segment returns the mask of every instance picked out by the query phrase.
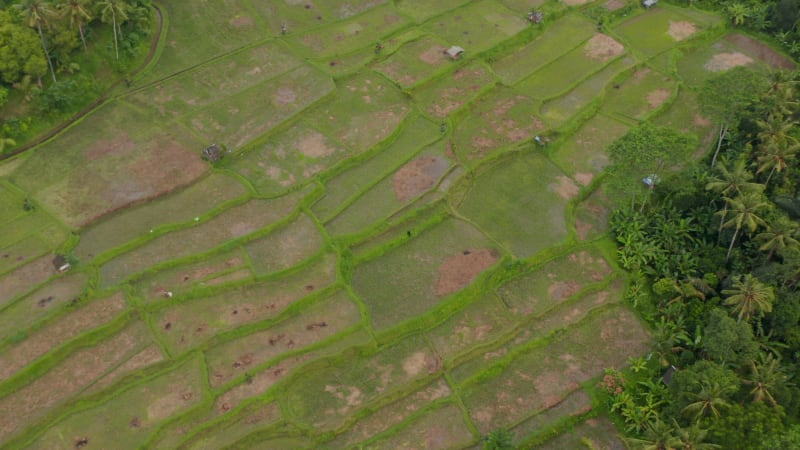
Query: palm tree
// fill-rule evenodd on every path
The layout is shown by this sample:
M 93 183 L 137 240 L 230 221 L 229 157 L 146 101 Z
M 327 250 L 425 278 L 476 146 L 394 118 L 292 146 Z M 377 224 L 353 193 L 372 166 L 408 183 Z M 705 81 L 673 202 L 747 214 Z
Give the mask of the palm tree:
M 798 235 L 798 223 L 782 216 L 781 218 L 769 226 L 767 230 L 757 235 L 755 239 L 765 242 L 759 248 L 759 250 L 769 252 L 767 259 L 769 262 L 775 253 L 781 254 L 785 250 L 789 248 L 800 249 L 800 242 L 794 237 Z
M 85 53 L 88 53 L 88 49 L 85 34 L 84 25 L 92 19 L 88 5 L 90 0 L 59 0 L 63 3 L 59 5 L 62 10 L 62 15 L 68 18 L 71 27 L 78 27 L 79 32 Z
M 780 365 L 779 360 L 769 353 L 760 353 L 758 364 L 754 360 L 751 364 L 750 378 L 741 381 L 745 384 L 753 386 L 750 393 L 753 397 L 753 402 L 761 402 L 765 401 L 769 402 L 772 406 L 776 406 L 777 402 L 771 392 L 778 386 L 786 382 L 788 378 L 784 370 Z
M 747 274 L 742 278 L 735 280 L 733 284 L 733 289 L 723 290 L 722 294 L 727 296 L 723 304 L 733 307 L 733 312 L 738 312 L 738 319 L 740 322 L 743 317 L 747 322 L 752 316 L 771 311 L 774 298 L 774 292 L 772 287 L 764 284 L 751 274 Z
M 735 230 L 728 249 L 726 257 L 726 261 L 730 259 L 730 255 L 734 244 L 742 228 L 746 228 L 751 233 L 755 231 L 759 226 L 766 226 L 766 222 L 758 215 L 759 211 L 767 208 L 771 205 L 766 201 L 761 193 L 747 193 L 734 198 L 724 197 L 728 208 L 732 210 L 734 217 L 722 224 L 724 229 L 733 226 Z M 726 214 L 726 209 L 719 213 Z
M 110 18 L 113 28 L 116 60 L 119 60 L 118 43 L 118 31 L 121 36 L 121 29 L 119 29 L 119 25 L 127 20 L 127 13 L 128 5 L 122 0 L 105 0 L 98 3 L 101 14 L 101 20 L 107 24 Z
M 678 448 L 685 450 L 710 450 L 722 448 L 718 445 L 704 442 L 709 430 L 700 428 L 699 424 L 695 423 L 688 427 L 683 428 L 673 419 L 674 428 L 677 440 L 680 441 Z
M 676 450 L 681 444 L 680 440 L 675 435 L 675 429 L 658 418 L 649 424 L 642 438 L 623 438 L 629 447 L 639 450 Z
M 765 189 L 764 185 L 752 182 L 753 175 L 747 168 L 745 158 L 740 158 L 732 163 L 723 158 L 716 167 L 719 173 L 718 177 L 714 175 L 706 185 L 706 190 L 714 191 L 724 197 L 731 197 L 748 193 L 761 192 Z M 725 202 L 721 215 L 718 233 L 718 245 L 723 226 L 727 213 L 727 202 Z
M 51 4 L 42 0 L 23 0 L 21 4 L 14 5 L 23 11 L 29 26 L 38 30 L 43 49 L 50 69 L 53 81 L 57 81 L 51 57 L 47 47 L 42 28 L 49 28 L 49 19 L 54 16 L 54 11 Z
M 693 415 L 696 422 L 709 414 L 719 418 L 721 414 L 720 408 L 729 406 L 729 402 L 725 398 L 728 394 L 732 393 L 730 388 L 725 388 L 716 381 L 712 380 L 702 380 L 700 392 L 696 393 L 691 392 L 687 394 L 695 399 L 695 401 L 686 406 L 683 411 L 686 414 Z
M 771 144 L 760 148 L 760 154 L 757 158 L 759 165 L 758 169 L 756 173 L 759 174 L 767 170 L 771 171 L 770 172 L 764 184 L 768 184 L 776 170 L 779 174 L 789 167 L 789 163 L 793 160 L 800 149 L 800 144 L 789 145 Z

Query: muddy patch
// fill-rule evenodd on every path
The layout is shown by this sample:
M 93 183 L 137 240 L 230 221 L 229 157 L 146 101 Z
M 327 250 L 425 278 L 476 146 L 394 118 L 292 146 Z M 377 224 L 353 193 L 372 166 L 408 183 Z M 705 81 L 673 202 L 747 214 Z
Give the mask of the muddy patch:
M 586 4 L 594 0 L 562 0 L 563 3 L 569 6 L 577 6 Z
M 666 89 L 660 88 L 647 94 L 647 101 L 650 107 L 654 109 L 660 106 L 669 98 L 671 93 Z
M 299 140 L 298 145 L 301 152 L 304 156 L 315 158 L 321 158 L 333 154 L 337 149 L 328 145 L 327 144 L 325 136 L 315 131 L 314 133 L 303 137 Z
M 712 122 L 708 119 L 704 117 L 699 113 L 695 113 L 692 123 L 697 126 L 703 127 L 707 127 L 711 126 Z
M 589 58 L 603 62 L 615 57 L 623 53 L 624 49 L 623 45 L 606 35 L 597 33 L 589 40 L 584 48 L 584 54 Z
M 594 178 L 594 174 L 589 172 L 578 172 L 574 174 L 575 181 L 576 179 L 580 184 L 584 186 L 588 186 L 593 180 Z
M 435 295 L 439 298 L 457 291 L 465 287 L 477 276 L 496 262 L 499 255 L 492 249 L 477 249 L 475 250 L 464 250 L 461 254 L 449 257 L 444 262 L 440 268 L 435 288 Z
M 121 133 L 113 139 L 105 140 L 100 140 L 87 149 L 84 155 L 87 160 L 92 161 L 108 156 L 124 155 L 136 150 L 136 145 L 126 133 Z
M 569 200 L 575 197 L 578 193 L 580 189 L 568 176 L 561 175 L 556 178 L 558 183 L 552 183 L 548 185 L 548 190 L 557 194 L 563 199 Z
M 670 20 L 668 34 L 676 41 L 681 41 L 686 39 L 693 35 L 696 31 L 696 27 L 693 23 L 686 21 L 674 21 Z
M 548 286 L 548 296 L 555 301 L 561 301 L 579 292 L 582 287 L 581 284 L 574 281 L 558 281 Z
M 625 6 L 626 4 L 624 0 L 607 0 L 609 1 L 605 2 L 603 6 L 609 11 L 615 11 Z
M 274 98 L 276 103 L 283 104 L 289 104 L 294 103 L 297 97 L 295 92 L 291 88 L 282 87 L 277 90 Z
M 253 20 L 247 16 L 236 16 L 230 20 L 230 24 L 237 28 L 249 27 L 254 24 Z
M 434 46 L 419 55 L 419 59 L 427 64 L 434 65 L 442 62 L 445 58 L 444 54 L 445 48 L 441 46 Z
M 704 66 L 705 69 L 712 72 L 719 72 L 726 71 L 735 67 L 747 65 L 753 63 L 753 59 L 746 55 L 740 52 L 727 52 L 714 55 Z
M 733 44 L 768 64 L 774 68 L 792 70 L 796 68 L 796 64 L 789 58 L 778 52 L 767 45 L 748 36 L 740 34 L 733 34 L 726 37 L 725 40 Z
M 398 170 L 394 176 L 394 189 L 397 200 L 401 202 L 405 202 L 425 192 L 434 187 L 439 178 L 444 174 L 449 166 L 449 162 L 445 158 L 433 156 L 422 156 L 410 162 Z

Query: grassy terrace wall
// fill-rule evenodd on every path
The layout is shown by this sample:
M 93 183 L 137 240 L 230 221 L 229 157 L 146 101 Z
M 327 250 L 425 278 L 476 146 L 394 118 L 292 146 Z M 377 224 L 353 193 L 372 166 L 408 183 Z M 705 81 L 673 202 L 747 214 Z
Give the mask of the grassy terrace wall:
M 232 0 L 198 5 L 184 0 L 161 0 L 166 17 L 158 61 L 136 76 L 130 88 L 38 148 L 0 165 L 0 448 L 377 448 L 480 448 L 483 435 L 498 427 L 510 428 L 521 447 L 565 448 L 619 446 L 613 425 L 603 415 L 593 388 L 603 370 L 649 351 L 649 333 L 622 301 L 627 283 L 606 233 L 610 203 L 603 191 L 604 147 L 641 121 L 650 120 L 706 137 L 711 124 L 697 112 L 694 90 L 704 78 L 738 64 L 769 69 L 741 39 L 727 39 L 720 17 L 662 5 L 646 11 L 632 1 L 480 0 L 334 0 L 315 2 Z M 225 158 L 213 165 L 199 159 L 202 148 L 213 143 L 225 144 Z M 531 25 L 524 18 L 532 6 L 546 12 L 542 24 Z M 450 60 L 442 51 L 453 44 L 467 49 L 462 59 Z M 54 255 L 65 255 L 72 267 L 59 273 Z M 598 28 L 598 11 L 611 18 Z

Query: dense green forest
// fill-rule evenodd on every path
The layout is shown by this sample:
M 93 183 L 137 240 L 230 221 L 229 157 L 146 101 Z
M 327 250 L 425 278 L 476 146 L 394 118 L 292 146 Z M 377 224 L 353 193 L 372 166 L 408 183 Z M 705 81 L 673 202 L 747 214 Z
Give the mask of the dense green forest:
M 147 44 L 154 15 L 149 0 L 0 0 L 0 99 L 0 154 L 55 125 L 68 114 L 76 111 L 90 103 L 100 95 L 102 90 L 121 77 Z
M 619 203 L 610 220 L 621 265 L 633 274 L 628 299 L 654 328 L 654 353 L 636 360 L 624 371 L 609 369 L 600 386 L 608 395 L 609 408 L 618 417 L 632 449 L 715 448 L 777 449 L 800 448 L 800 301 L 800 197 L 797 190 L 800 185 L 800 133 L 796 126 L 800 113 L 800 76 L 795 72 L 758 73 L 739 67 L 707 81 L 699 93 L 700 109 L 717 125 L 716 141 L 706 157 L 698 161 L 690 157 L 696 143 L 674 130 L 645 125 L 632 130 L 608 149 L 612 162 L 607 180 L 609 192 Z M 796 57 L 800 48 L 797 26 L 799 3 L 793 0 L 770 1 L 694 1 L 695 6 L 721 9 L 730 17 L 732 25 L 771 35 L 774 42 Z M 641 181 L 647 176 L 651 189 Z

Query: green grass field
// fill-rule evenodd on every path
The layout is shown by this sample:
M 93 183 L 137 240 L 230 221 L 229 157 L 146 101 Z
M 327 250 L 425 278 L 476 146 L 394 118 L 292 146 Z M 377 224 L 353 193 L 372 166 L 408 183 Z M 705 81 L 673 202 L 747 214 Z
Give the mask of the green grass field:
M 704 153 L 711 125 L 697 110 L 697 85 L 714 74 L 744 63 L 764 70 L 776 63 L 741 35 L 726 35 L 721 17 L 668 5 L 634 10 L 599 29 L 589 10 L 608 3 L 546 0 L 330 0 L 234 0 L 194 2 L 162 0 L 166 20 L 156 61 L 135 77 L 132 85 L 50 140 L 0 165 L 0 447 L 12 449 L 246 449 L 481 449 L 483 436 L 497 428 L 510 429 L 519 448 L 621 448 L 616 429 L 596 396 L 595 385 L 606 367 L 619 367 L 650 350 L 650 333 L 623 300 L 629 281 L 617 264 L 607 230 L 611 204 L 602 185 L 607 146 L 637 123 L 648 120 L 698 135 Z M 226 148 L 219 162 L 203 161 L 201 151 L 214 142 Z M 548 12 L 543 24 L 529 25 L 524 14 L 540 6 Z M 453 44 L 466 49 L 460 60 L 442 53 Z

